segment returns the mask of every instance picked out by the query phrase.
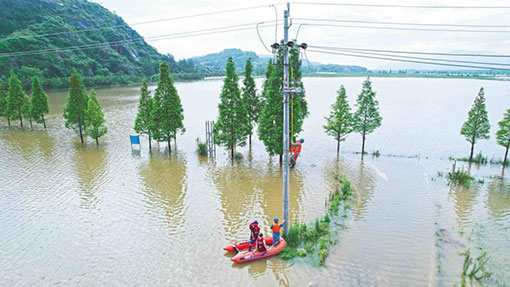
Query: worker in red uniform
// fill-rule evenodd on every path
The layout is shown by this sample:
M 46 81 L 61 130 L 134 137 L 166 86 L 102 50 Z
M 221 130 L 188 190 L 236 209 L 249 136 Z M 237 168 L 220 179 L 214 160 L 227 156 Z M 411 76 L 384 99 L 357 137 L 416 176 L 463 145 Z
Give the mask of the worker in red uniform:
M 297 143 L 291 142 L 291 150 L 292 154 L 291 159 L 291 168 L 295 167 L 296 161 L 300 153 L 302 148 L 302 144 L 304 143 L 304 138 L 303 140 L 302 138 L 298 140 Z
M 252 245 L 254 245 L 259 235 L 260 229 L 260 228 L 258 225 L 258 221 L 256 220 L 249 225 L 250 231 L 250 240 L 249 251 L 251 251 Z
M 263 237 L 263 236 L 262 232 L 258 237 L 257 242 L 257 251 L 259 252 L 263 252 L 267 250 L 265 243 L 265 241 Z

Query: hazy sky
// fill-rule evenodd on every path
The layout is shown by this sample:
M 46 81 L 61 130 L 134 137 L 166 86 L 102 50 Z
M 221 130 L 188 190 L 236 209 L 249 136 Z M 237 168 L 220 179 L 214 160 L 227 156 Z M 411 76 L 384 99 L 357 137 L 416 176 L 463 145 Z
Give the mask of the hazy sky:
M 382 30 L 339 27 L 320 27 L 307 25 L 301 27 L 298 42 L 305 42 L 310 45 L 357 48 L 386 49 L 438 52 L 484 52 L 509 54 L 510 33 L 483 33 Z M 275 20 L 275 9 L 270 4 L 283 2 L 270 1 L 198 0 L 93 0 L 119 15 L 129 24 L 140 22 L 195 14 L 207 12 L 261 5 L 269 5 L 263 8 L 225 14 L 131 26 L 145 37 L 178 33 L 218 27 Z M 374 21 L 425 23 L 456 24 L 510 25 L 510 9 L 418 9 L 396 8 L 364 8 L 337 6 L 305 5 L 291 4 L 291 18 L 310 18 Z M 218 52 L 226 48 L 236 48 L 253 51 L 259 54 L 269 54 L 262 45 L 254 28 L 249 30 L 185 38 L 156 41 L 147 41 L 162 53 L 170 53 L 178 59 Z M 339 3 L 422 5 L 481 5 L 510 6 L 510 1 L 496 1 L 492 0 L 478 1 L 417 1 L 413 0 L 363 1 L 347 0 Z M 361 65 L 369 68 L 386 67 L 392 63 L 387 61 L 320 54 L 308 52 L 309 61 L 340 64 Z M 263 40 L 268 45 L 274 42 L 274 26 L 259 29 Z M 284 4 L 278 4 L 277 11 L 279 19 L 283 18 Z M 294 39 L 298 25 L 294 24 L 289 35 Z M 278 38 L 283 36 L 282 25 L 278 26 Z M 372 24 L 359 24 L 337 23 L 337 24 L 377 26 Z M 318 23 L 310 20 L 293 20 L 299 22 Z M 449 27 L 448 29 L 466 29 L 459 27 Z M 404 63 L 396 66 L 410 67 Z M 510 26 L 499 30 L 510 30 Z M 476 28 L 486 30 L 491 28 Z M 320 2 L 334 2 L 326 0 Z

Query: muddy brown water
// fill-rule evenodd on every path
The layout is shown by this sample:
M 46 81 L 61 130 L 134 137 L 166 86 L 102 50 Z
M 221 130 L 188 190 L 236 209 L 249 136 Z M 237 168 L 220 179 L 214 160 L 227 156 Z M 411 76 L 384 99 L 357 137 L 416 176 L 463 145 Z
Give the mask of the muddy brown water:
M 276 158 L 269 158 L 261 142 L 255 138 L 252 149 L 240 148 L 243 158 L 232 165 L 225 150 L 218 146 L 216 160 L 199 157 L 195 152 L 197 136 L 204 140 L 204 121 L 215 119 L 222 81 L 218 80 L 176 84 L 184 106 L 186 133 L 178 137 L 176 149 L 169 157 L 163 144 L 149 155 L 146 137 L 142 139 L 141 151 L 131 149 L 129 140 L 137 108 L 139 90 L 136 86 L 97 90 L 105 115 L 109 131 L 97 147 L 91 138 L 82 146 L 73 131 L 64 128 L 61 114 L 67 93 L 49 93 L 48 131 L 20 129 L 16 121 L 9 130 L 3 120 L 0 124 L 0 286 L 34 286 L 61 285 L 84 286 L 362 286 L 451 286 L 460 280 L 463 258 L 459 253 L 471 247 L 474 252 L 487 251 L 491 258 L 487 268 L 496 274 L 482 286 L 508 286 L 510 282 L 510 184 L 498 165 L 471 166 L 472 174 L 484 183 L 475 183 L 469 188 L 449 187 L 438 172 L 447 172 L 452 168 L 447 156 L 467 156 L 469 145 L 458 133 L 480 85 L 485 87 L 492 135 L 490 140 L 481 142 L 475 147 L 489 157 L 501 158 L 505 150 L 494 143 L 495 128 L 505 109 L 510 108 L 510 91 L 508 82 L 443 79 L 373 79 L 383 118 L 383 126 L 367 138 L 368 152 L 379 150 L 381 157 L 367 156 L 362 163 L 355 153 L 361 145 L 359 135 L 353 134 L 342 144 L 340 158 L 336 158 L 336 143 L 323 132 L 322 126 L 340 83 L 345 85 L 352 106 L 364 78 L 305 78 L 310 113 L 301 136 L 305 138 L 303 153 L 291 175 L 290 192 L 290 215 L 293 222 L 308 222 L 323 214 L 327 195 L 334 187 L 333 173 L 338 172 L 351 180 L 355 191 L 348 219 L 339 219 L 346 227 L 336 235 L 338 243 L 332 247 L 325 267 L 320 268 L 303 259 L 287 262 L 277 257 L 242 265 L 234 265 L 222 249 L 228 242 L 248 237 L 247 224 L 256 218 L 261 222 L 263 232 L 268 233 L 271 219 L 282 214 L 282 173 Z

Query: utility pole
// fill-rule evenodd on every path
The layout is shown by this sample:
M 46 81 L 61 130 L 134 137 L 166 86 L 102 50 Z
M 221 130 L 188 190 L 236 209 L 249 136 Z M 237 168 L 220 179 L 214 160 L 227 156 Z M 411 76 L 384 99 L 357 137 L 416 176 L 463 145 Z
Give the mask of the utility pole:
M 283 160 L 283 206 L 284 228 L 284 234 L 287 235 L 289 228 L 289 145 L 289 93 L 290 95 L 289 86 L 289 59 L 288 35 L 289 25 L 290 3 L 287 3 L 287 10 L 284 11 L 284 43 L 283 47 L 284 51 L 284 85 L 282 93 L 284 98 L 284 115 L 283 144 L 283 149 L 284 153 Z

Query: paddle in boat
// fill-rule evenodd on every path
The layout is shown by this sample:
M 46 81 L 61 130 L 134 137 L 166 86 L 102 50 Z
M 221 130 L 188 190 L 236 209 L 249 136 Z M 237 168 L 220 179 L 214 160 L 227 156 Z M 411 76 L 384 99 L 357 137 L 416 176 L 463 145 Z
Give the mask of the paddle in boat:
M 228 246 L 223 249 L 230 252 L 236 251 L 238 252 L 231 260 L 237 263 L 242 263 L 256 260 L 273 256 L 277 255 L 285 248 L 287 244 L 284 238 L 280 238 L 280 242 L 276 246 L 272 246 L 273 241 L 273 237 L 263 237 L 268 250 L 262 252 L 256 251 L 255 245 L 252 252 L 248 251 L 249 247 L 249 240 L 245 241 L 235 242 L 228 245 Z

